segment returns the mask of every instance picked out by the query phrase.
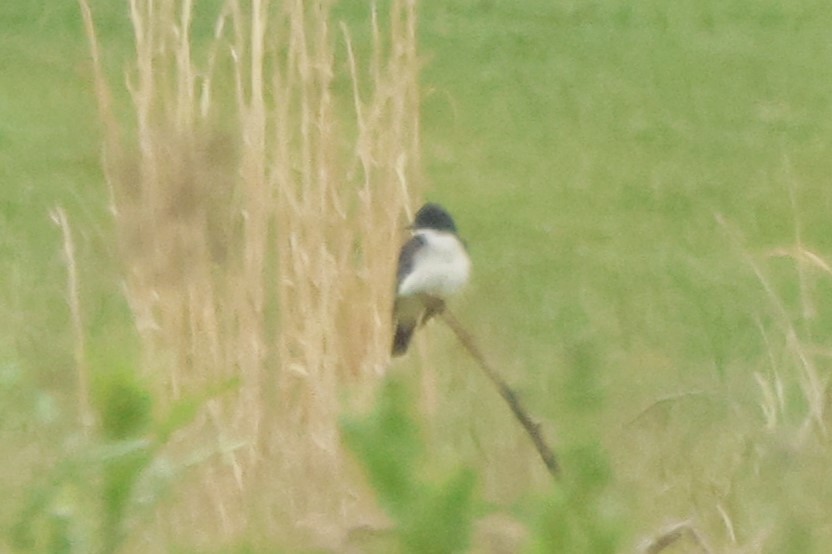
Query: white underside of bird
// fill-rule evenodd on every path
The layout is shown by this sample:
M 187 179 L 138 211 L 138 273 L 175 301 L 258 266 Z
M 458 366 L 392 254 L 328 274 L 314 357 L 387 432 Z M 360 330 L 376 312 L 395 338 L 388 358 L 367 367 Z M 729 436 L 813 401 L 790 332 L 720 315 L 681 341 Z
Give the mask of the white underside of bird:
M 442 299 L 455 294 L 461 290 L 468 281 L 470 273 L 470 260 L 460 240 L 453 234 L 427 229 L 414 232 L 414 237 L 421 237 L 425 242 L 416 252 L 413 259 L 413 270 L 403 278 L 398 287 L 397 296 L 404 297 L 420 294 L 426 294 Z

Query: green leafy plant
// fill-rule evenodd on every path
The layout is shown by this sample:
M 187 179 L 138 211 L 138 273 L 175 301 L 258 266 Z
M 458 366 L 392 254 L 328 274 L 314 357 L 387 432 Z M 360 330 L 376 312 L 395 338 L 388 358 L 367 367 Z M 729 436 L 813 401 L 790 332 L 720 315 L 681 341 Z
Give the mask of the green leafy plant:
M 171 406 L 163 417 L 154 419 L 152 394 L 132 370 L 115 369 L 96 373 L 93 399 L 93 406 L 98 424 L 92 434 L 75 436 L 65 457 L 57 462 L 46 479 L 32 488 L 28 499 L 11 530 L 10 544 L 19 551 L 52 553 L 93 552 L 116 552 L 123 546 L 131 525 L 141 514 L 143 508 L 154 506 L 169 489 L 172 481 L 185 467 L 174 468 L 161 451 L 174 433 L 190 423 L 207 400 L 237 385 L 231 381 L 213 389 L 185 397 Z
M 606 455 L 597 446 L 587 445 L 564 452 L 565 464 L 564 477 L 541 504 L 537 511 L 535 528 L 528 552 L 538 554 L 557 552 L 608 554 L 620 551 L 624 532 L 623 509 L 619 499 L 611 492 L 611 473 Z
M 412 403 L 406 387 L 400 380 L 389 378 L 381 389 L 374 411 L 364 418 L 346 418 L 341 425 L 345 441 L 363 465 L 383 507 L 396 523 L 395 533 L 399 551 L 406 553 L 447 553 L 464 551 L 470 542 L 475 508 L 475 474 L 468 468 L 457 468 L 444 478 L 430 478 L 437 470 L 429 459 L 411 408 Z

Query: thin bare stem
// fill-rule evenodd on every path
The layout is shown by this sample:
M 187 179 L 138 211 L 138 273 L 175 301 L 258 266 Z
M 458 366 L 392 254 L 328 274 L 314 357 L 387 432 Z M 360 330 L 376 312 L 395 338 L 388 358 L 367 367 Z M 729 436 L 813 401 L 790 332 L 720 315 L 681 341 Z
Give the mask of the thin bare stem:
M 692 398 L 713 396 L 713 392 L 704 390 L 693 390 L 689 391 L 683 391 L 663 396 L 655 400 L 641 410 L 623 426 L 628 427 L 634 424 L 653 410 L 661 406 L 674 403 L 680 400 Z
M 688 536 L 691 542 L 698 547 L 699 551 L 705 554 L 710 554 L 712 551 L 707 545 L 700 532 L 694 527 L 690 521 L 683 521 L 670 526 L 651 539 L 648 539 L 645 544 L 638 550 L 644 554 L 658 554 Z
M 560 474 L 560 466 L 553 451 L 544 438 L 539 424 L 533 420 L 515 393 L 509 386 L 496 369 L 492 367 L 475 342 L 471 334 L 466 331 L 452 313 L 445 308 L 441 314 L 441 318 L 455 334 L 460 342 L 474 359 L 488 378 L 496 387 L 500 395 L 506 402 L 514 415 L 529 435 L 542 460 L 553 477 L 558 478 Z

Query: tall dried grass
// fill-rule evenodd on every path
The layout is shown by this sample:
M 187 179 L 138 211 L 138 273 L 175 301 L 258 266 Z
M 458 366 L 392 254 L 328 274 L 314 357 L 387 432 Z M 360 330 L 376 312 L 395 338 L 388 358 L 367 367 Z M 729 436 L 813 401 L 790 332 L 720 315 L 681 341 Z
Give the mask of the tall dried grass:
M 131 116 L 124 118 L 112 98 L 120 95 L 108 82 L 88 0 L 79 0 L 91 49 L 99 108 L 105 131 L 105 165 L 124 269 L 124 287 L 143 345 L 145 370 L 160 384 L 160 398 L 174 398 L 236 375 L 242 384 L 232 398 L 212 400 L 204 420 L 179 442 L 183 452 L 200 448 L 208 458 L 177 492 L 178 501 L 158 518 L 176 540 L 194 543 L 232 539 L 248 532 L 272 540 L 310 530 L 315 536 L 337 535 L 352 523 L 363 501 L 342 452 L 336 426 L 341 396 L 370 390 L 388 362 L 390 288 L 401 217 L 417 193 L 419 146 L 415 0 L 393 0 L 386 24 L 371 10 L 371 53 L 369 61 L 356 60 L 349 29 L 334 24 L 330 1 L 227 0 L 218 12 L 212 41 L 195 41 L 191 29 L 195 8 L 191 0 L 129 0 L 136 58 L 126 74 Z M 352 108 L 334 93 L 336 78 L 352 80 Z

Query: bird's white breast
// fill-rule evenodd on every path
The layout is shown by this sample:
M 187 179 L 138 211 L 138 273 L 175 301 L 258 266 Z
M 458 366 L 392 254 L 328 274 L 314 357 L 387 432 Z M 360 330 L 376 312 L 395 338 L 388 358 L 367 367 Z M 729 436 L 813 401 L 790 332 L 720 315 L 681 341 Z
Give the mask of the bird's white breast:
M 415 253 L 411 272 L 401 282 L 398 291 L 398 296 L 406 296 L 414 294 L 428 294 L 442 298 L 456 293 L 467 283 L 470 272 L 470 261 L 464 246 L 455 234 L 427 229 L 423 229 L 415 232 L 425 240 L 425 244 Z

